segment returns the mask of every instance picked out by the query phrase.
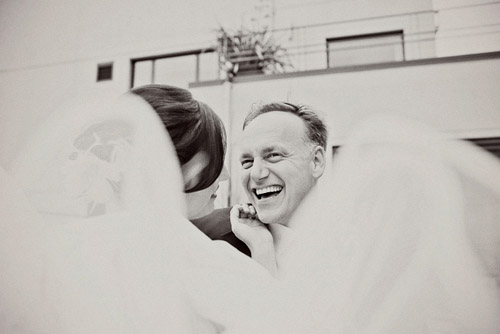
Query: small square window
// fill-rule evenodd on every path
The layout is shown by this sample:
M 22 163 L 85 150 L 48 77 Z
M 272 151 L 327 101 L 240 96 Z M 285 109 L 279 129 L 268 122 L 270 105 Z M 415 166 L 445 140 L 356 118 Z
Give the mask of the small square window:
M 98 67 L 97 77 L 97 81 L 111 80 L 112 78 L 113 63 L 108 63 L 106 64 L 99 64 Z

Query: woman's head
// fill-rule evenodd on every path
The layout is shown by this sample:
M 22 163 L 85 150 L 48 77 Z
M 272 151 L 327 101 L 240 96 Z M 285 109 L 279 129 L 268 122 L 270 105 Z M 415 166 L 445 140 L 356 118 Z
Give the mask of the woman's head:
M 221 120 L 209 106 L 202 102 L 195 100 L 190 92 L 181 88 L 165 85 L 148 85 L 135 88 L 130 92 L 139 96 L 148 102 L 159 116 L 166 128 L 173 142 L 183 173 L 188 209 L 188 219 L 198 218 L 213 211 L 213 195 L 215 191 L 224 166 L 224 160 L 226 145 L 226 138 L 224 126 Z

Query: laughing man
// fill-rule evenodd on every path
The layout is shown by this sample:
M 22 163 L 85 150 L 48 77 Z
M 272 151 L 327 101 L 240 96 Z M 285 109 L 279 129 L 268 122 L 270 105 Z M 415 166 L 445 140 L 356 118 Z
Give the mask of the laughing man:
M 276 259 L 275 255 L 277 243 L 287 229 L 291 217 L 301 202 L 315 186 L 325 169 L 325 152 L 327 140 L 327 129 L 320 117 L 308 107 L 286 103 L 269 103 L 251 111 L 244 120 L 240 160 L 242 168 L 241 178 L 245 191 L 251 204 L 236 205 L 231 212 L 231 222 L 233 231 L 250 249 L 252 257 L 270 270 L 272 274 L 277 274 Z

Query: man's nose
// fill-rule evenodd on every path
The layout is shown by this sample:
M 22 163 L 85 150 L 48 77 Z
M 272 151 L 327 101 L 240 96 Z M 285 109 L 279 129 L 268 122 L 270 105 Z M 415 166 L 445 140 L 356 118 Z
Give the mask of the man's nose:
M 265 178 L 269 175 L 269 171 L 267 167 L 265 166 L 265 162 L 259 159 L 255 159 L 251 168 L 251 172 L 250 175 L 252 179 L 252 180 L 257 181 L 261 180 Z

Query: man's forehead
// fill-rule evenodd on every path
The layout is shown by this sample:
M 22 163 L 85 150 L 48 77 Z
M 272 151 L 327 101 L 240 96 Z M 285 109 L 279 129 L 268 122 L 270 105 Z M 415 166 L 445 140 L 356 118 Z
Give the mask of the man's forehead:
M 306 130 L 303 120 L 298 116 L 288 112 L 276 111 L 272 111 L 261 114 L 248 123 L 243 132 L 244 135 L 249 133 L 258 132 L 266 132 L 286 134 L 291 133 L 301 136 Z
M 262 114 L 251 121 L 243 131 L 241 143 L 242 148 L 253 149 L 258 149 L 262 150 L 274 147 L 279 147 L 284 148 L 295 145 L 304 141 L 305 133 L 305 126 L 301 118 L 293 114 L 285 112 L 274 111 Z

